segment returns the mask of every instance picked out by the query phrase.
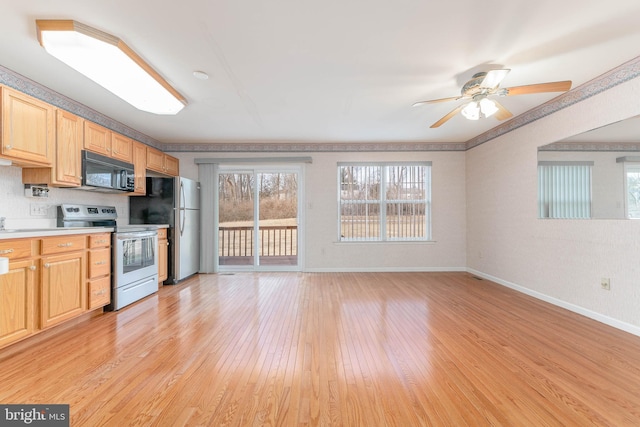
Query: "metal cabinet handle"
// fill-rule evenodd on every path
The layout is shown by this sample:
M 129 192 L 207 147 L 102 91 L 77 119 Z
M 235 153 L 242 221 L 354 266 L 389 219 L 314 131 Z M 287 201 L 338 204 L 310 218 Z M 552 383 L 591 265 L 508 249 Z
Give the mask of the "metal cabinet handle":
M 14 249 L 8 249 L 0 251 L 0 254 L 4 255 L 5 254 L 9 254 L 14 252 Z
M 13 149 L 12 148 L 12 145 L 8 144 L 10 145 L 6 145 L 5 148 L 9 150 Z
M 98 244 L 106 243 L 106 240 L 96 240 L 95 243 Z
M 50 266 L 50 264 L 49 263 L 45 263 L 44 266 L 45 268 L 49 268 Z
M 28 268 L 32 271 L 35 271 L 36 270 L 36 266 L 33 265 Z
M 68 242 L 66 243 L 61 243 L 56 246 L 60 247 L 69 247 L 73 246 L 73 243 Z
M 106 264 L 106 261 L 102 260 L 104 261 L 100 261 L 93 263 L 96 265 L 102 265 Z

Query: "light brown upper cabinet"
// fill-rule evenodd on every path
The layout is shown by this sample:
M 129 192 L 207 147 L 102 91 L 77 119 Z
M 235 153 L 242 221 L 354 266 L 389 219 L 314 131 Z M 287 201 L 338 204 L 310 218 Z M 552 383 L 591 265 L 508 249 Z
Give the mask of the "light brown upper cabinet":
M 89 121 L 85 121 L 84 126 L 84 149 L 107 156 L 110 156 L 111 150 L 111 131 L 108 129 Z
M 11 160 L 16 165 L 25 167 L 36 166 L 50 166 L 53 160 L 54 140 L 54 112 L 55 108 L 51 105 L 30 96 L 4 86 L 0 86 L 2 94 L 1 112 L 2 120 L 2 132 L 0 150 L 0 156 Z
M 28 184 L 47 184 L 59 187 L 75 187 L 81 185 L 81 151 L 83 144 L 83 119 L 73 114 L 63 110 L 57 109 L 56 114 L 55 162 L 53 162 L 52 167 L 40 168 L 22 168 L 23 183 Z
M 133 153 L 134 175 L 135 180 L 134 187 L 134 191 L 132 195 L 146 195 L 146 152 L 147 146 L 144 144 L 137 141 L 133 141 Z
M 58 109 L 56 112 L 56 161 L 54 166 L 56 182 L 60 184 L 68 184 L 71 186 L 79 186 L 81 183 L 81 151 L 83 143 L 83 129 L 84 119 L 63 110 Z
M 133 140 L 118 133 L 112 132 L 111 135 L 111 157 L 127 162 L 132 163 L 133 161 L 132 149 L 133 145 Z
M 129 138 L 114 132 L 104 127 L 89 121 L 85 121 L 84 132 L 84 149 L 110 157 L 131 163 L 133 159 L 132 152 L 133 141 Z
M 147 147 L 147 169 L 171 176 L 179 176 L 179 160 L 158 150 L 151 147 Z

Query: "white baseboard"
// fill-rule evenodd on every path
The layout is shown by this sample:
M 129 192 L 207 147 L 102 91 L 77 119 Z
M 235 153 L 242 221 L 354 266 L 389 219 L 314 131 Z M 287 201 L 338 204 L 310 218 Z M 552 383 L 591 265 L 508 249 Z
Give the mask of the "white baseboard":
M 587 317 L 602 323 L 635 335 L 640 337 L 640 327 L 618 320 L 584 308 L 541 293 L 513 283 L 501 279 L 470 268 L 465 270 L 469 273 L 491 281 L 538 299 Z
M 360 267 L 347 267 L 343 268 L 308 268 L 304 269 L 304 272 L 318 272 L 327 273 L 350 272 L 465 272 L 467 271 L 466 267 L 388 267 L 368 267 L 364 268 Z

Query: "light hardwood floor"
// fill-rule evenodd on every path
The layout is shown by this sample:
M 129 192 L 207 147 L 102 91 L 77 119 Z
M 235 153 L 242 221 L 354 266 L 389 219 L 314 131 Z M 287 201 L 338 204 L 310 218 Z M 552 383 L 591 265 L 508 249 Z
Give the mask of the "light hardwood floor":
M 96 317 L 16 352 L 0 351 L 0 403 L 70 403 L 72 426 L 292 425 L 347 426 L 481 426 L 485 425 L 532 426 L 640 425 L 640 338 L 598 323 L 465 273 L 247 273 L 230 275 L 202 275 L 175 286 L 166 286 L 157 294 L 123 310 Z

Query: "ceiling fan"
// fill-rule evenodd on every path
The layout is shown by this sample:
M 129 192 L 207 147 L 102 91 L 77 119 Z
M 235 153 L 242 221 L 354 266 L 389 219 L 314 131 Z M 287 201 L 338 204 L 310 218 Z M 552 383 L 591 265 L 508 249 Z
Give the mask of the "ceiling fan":
M 499 69 L 474 74 L 470 80 L 464 84 L 461 90 L 461 96 L 422 101 L 414 103 L 413 107 L 425 104 L 453 101 L 464 99 L 470 101 L 457 107 L 429 127 L 434 128 L 439 127 L 460 112 L 466 119 L 477 120 L 481 117 L 495 116 L 499 120 L 510 118 L 513 114 L 498 102 L 490 97 L 499 96 L 509 96 L 551 92 L 561 92 L 568 91 L 571 87 L 572 81 L 563 81 L 543 83 L 505 88 L 500 88 L 499 85 L 509 72 L 509 69 Z

